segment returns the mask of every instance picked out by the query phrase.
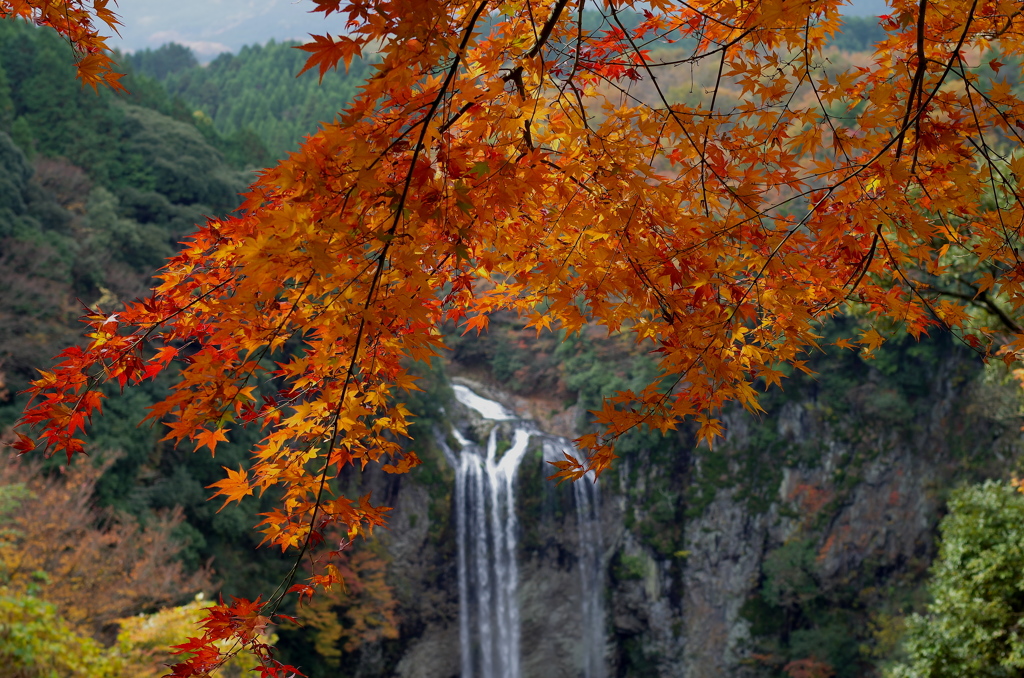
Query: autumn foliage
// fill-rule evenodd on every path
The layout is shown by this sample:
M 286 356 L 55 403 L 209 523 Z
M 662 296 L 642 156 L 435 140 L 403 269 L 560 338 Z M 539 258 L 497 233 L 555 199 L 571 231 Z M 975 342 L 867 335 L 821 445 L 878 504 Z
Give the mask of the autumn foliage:
M 158 678 L 166 673 L 167 667 L 174 664 L 177 658 L 175 647 L 187 642 L 194 635 L 196 621 L 218 604 L 213 601 L 204 600 L 200 593 L 191 603 L 175 607 L 166 608 L 150 614 L 142 614 L 117 620 L 120 628 L 116 643 L 110 650 L 120 661 L 120 675 L 132 678 Z M 225 676 L 246 676 L 259 664 L 251 655 L 241 654 L 233 657 L 221 670 Z M 219 648 L 226 653 L 231 652 L 231 640 L 224 640 Z M 268 633 L 259 638 L 259 642 L 274 642 L 276 637 Z
M 870 64 L 838 70 L 824 54 L 831 36 L 842 29 L 839 0 L 650 1 L 604 0 L 598 28 L 584 27 L 585 2 L 464 0 L 317 0 L 317 10 L 344 23 L 343 34 L 312 36 L 308 67 L 321 73 L 376 50 L 375 70 L 351 105 L 285 161 L 259 174 L 238 217 L 209 221 L 168 261 L 150 298 L 89 314 L 89 344 L 62 352 L 57 366 L 36 380 L 17 449 L 78 454 L 89 417 L 101 410 L 103 381 L 126 387 L 180 365 L 180 382 L 149 416 L 167 423 L 169 440 L 215 451 L 234 425 L 263 427 L 250 469 L 231 470 L 214 490 L 227 501 L 274 489 L 282 500 L 260 523 L 266 544 L 303 553 L 337 528 L 352 538 L 384 523 L 386 509 L 337 493 L 333 481 L 346 465 L 385 461 L 400 472 L 416 465 L 400 443 L 409 423 L 400 392 L 415 387 L 407 366 L 442 349 L 441 323 L 459 321 L 467 331 L 485 331 L 490 313 L 510 309 L 539 331 L 596 324 L 629 335 L 659 359 L 660 377 L 646 388 L 609 397 L 597 415 L 599 430 L 579 440 L 598 473 L 612 462 L 616 437 L 640 424 L 666 431 L 691 418 L 705 441 L 720 434 L 719 411 L 730 400 L 758 411 L 757 389 L 779 383 L 787 369 L 805 369 L 801 355 L 818 346 L 820 322 L 849 307 L 876 325 L 837 343 L 871 352 L 894 326 L 917 336 L 935 326 L 948 329 L 982 352 L 998 346 L 1009 363 L 1024 349 L 1016 320 L 1024 300 L 1019 249 L 1024 212 L 1024 155 L 1019 154 L 1024 109 L 1000 69 L 1024 53 L 1024 12 L 1011 0 L 895 0 L 881 22 L 885 34 Z M 246 602 L 206 621 L 207 637 L 251 638 L 268 608 Z M 6 3 L 12 13 L 50 23 L 87 49 L 97 44 L 80 2 L 67 2 L 74 26 L 47 19 L 49 3 Z M 661 83 L 672 68 L 709 67 L 715 78 L 684 104 L 670 99 Z M 557 475 L 579 479 L 585 466 L 566 460 Z M 643 15 L 638 25 L 625 27 L 626 10 Z
M 37 463 L 27 463 L 9 455 L 0 458 L 0 583 L 11 595 L 35 590 L 42 599 L 55 605 L 61 616 L 78 629 L 99 636 L 108 634 L 119 618 L 175 603 L 184 594 L 210 588 L 210 572 L 205 569 L 188 576 L 176 558 L 181 546 L 171 534 L 182 518 L 179 512 L 158 516 L 143 529 L 133 518 L 102 511 L 91 505 L 95 483 L 104 469 L 86 460 L 70 465 L 62 475 L 46 476 Z

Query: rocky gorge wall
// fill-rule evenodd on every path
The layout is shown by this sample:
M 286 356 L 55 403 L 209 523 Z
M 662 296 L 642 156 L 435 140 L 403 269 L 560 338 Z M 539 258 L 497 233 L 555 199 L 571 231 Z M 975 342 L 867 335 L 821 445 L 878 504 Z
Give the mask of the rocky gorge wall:
M 850 352 L 817 356 L 810 364 L 817 376 L 795 376 L 767 394 L 760 418 L 738 410 L 725 413 L 727 437 L 712 449 L 695 445 L 688 430 L 661 436 L 641 431 L 621 442 L 617 465 L 600 480 L 606 676 L 785 676 L 802 667 L 824 666 L 839 678 L 873 675 L 895 651 L 903 616 L 923 603 L 922 589 L 946 495 L 957 484 L 1006 475 L 1014 469 L 1021 450 L 1020 390 L 995 367 L 984 367 L 975 355 L 942 338 L 920 343 L 895 339 L 870 362 Z M 399 602 L 400 638 L 369 644 L 345 661 L 339 675 L 450 678 L 459 675 L 459 597 L 452 490 L 454 474 L 437 444 L 421 447 L 424 466 L 403 477 L 368 474 L 358 480 L 380 500 L 395 507 L 389 531 L 379 537 L 390 558 L 389 581 Z M 588 677 L 583 639 L 581 543 L 571 486 L 551 484 L 541 437 L 534 437 L 517 474 L 519 590 L 523 677 Z M 522 385 L 544 381 L 521 372 L 512 388 L 496 379 L 493 365 L 460 359 L 457 350 L 446 370 L 448 377 L 504 404 L 552 434 L 576 435 L 587 426 L 583 388 L 573 401 L 555 389 L 532 390 Z M 443 384 L 433 397 L 432 436 L 453 445 L 451 426 L 477 442 L 495 425 L 443 394 Z

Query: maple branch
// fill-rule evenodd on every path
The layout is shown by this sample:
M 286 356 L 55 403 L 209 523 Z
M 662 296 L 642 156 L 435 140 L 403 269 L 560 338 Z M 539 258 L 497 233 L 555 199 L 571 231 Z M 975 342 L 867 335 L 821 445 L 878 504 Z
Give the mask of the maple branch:
M 355 375 L 355 370 L 365 330 L 366 322 L 365 312 L 370 308 L 386 262 L 384 254 L 390 242 L 382 250 L 382 254 L 377 260 L 377 267 L 369 288 L 353 346 L 352 353 L 336 408 L 333 415 L 331 440 L 328 445 L 310 520 L 307 534 L 291 568 L 274 594 L 260 610 L 271 606 L 270 616 L 276 614 L 286 595 L 290 592 L 303 558 L 307 552 L 316 532 L 316 521 L 322 506 L 322 501 L 328 474 L 331 467 L 331 456 L 336 446 L 340 429 L 341 414 L 349 388 Z M 277 597 L 277 591 L 285 590 Z
M 332 434 L 327 448 L 325 462 L 319 478 L 319 483 L 309 523 L 309 530 L 292 567 L 277 590 L 286 589 L 284 593 L 268 600 L 267 605 L 273 605 L 271 614 L 276 613 L 290 589 L 302 560 L 312 542 L 316 529 L 316 520 L 321 509 L 323 494 L 331 465 L 330 460 L 340 433 L 341 412 L 353 379 L 366 328 L 366 313 L 374 302 L 394 239 L 388 239 L 375 258 L 376 268 L 368 289 L 348 366 L 337 405 L 332 417 Z M 446 78 L 422 121 L 422 127 L 405 180 L 402 194 L 395 209 L 394 218 L 388 234 L 393 236 L 397 229 L 411 185 L 414 170 L 430 123 L 459 67 L 462 55 L 472 35 L 476 23 L 490 0 L 483 0 L 471 18 Z
M 858 167 L 849 174 L 830 186 L 829 191 L 833 191 L 857 177 L 884 155 L 893 146 L 902 141 L 903 136 L 908 129 L 911 123 L 906 121 L 897 132 L 870 157 L 861 162 Z M 952 68 L 957 57 L 953 57 L 945 65 L 945 69 L 935 86 L 929 94 L 927 99 L 922 103 L 914 117 L 915 122 L 938 92 Z M 961 34 L 956 47 L 953 51 L 954 55 L 958 54 L 966 39 L 978 0 L 974 0 L 968 14 L 968 19 Z M 1009 119 L 1004 117 L 1009 124 Z
M 445 122 L 438 129 L 439 134 L 444 134 L 463 116 L 474 106 L 477 105 L 477 100 L 472 101 L 468 101 Z
M 992 36 L 995 38 L 1001 38 L 1012 26 L 1013 20 L 1021 15 L 1024 11 L 1024 9 L 1019 9 L 1006 17 L 1006 24 Z
M 886 239 L 879 229 L 880 239 L 887 253 L 892 270 L 894 271 L 910 290 L 921 302 L 937 323 L 963 344 L 980 355 L 981 351 L 963 338 L 954 332 L 952 326 L 939 315 L 932 305 L 921 293 L 913 281 L 908 278 L 894 257 Z M 905 322 L 906 316 L 903 317 Z
M 393 225 L 388 231 L 389 235 L 394 235 L 396 231 L 404 210 L 413 177 L 414 171 L 431 121 L 446 93 L 457 72 L 466 48 L 473 34 L 476 23 L 486 7 L 490 0 L 483 0 L 476 9 L 465 30 L 461 41 L 445 79 L 442 84 L 428 111 L 422 121 L 422 128 L 414 150 L 401 195 L 395 209 Z M 388 241 L 385 245 L 381 254 L 382 259 L 386 257 L 392 241 Z
M 994 204 L 1005 242 L 1009 244 L 1013 239 L 1008 231 L 1003 216 L 1003 209 L 1000 203 L 995 174 L 999 174 L 1003 186 L 1011 185 L 1011 183 L 1001 170 L 996 167 L 994 160 L 989 156 L 990 151 L 988 145 L 983 136 L 981 136 L 981 144 L 970 138 L 966 139 L 969 144 L 984 157 Z M 1020 260 L 1016 248 L 1007 247 L 1019 264 Z M 1014 198 L 1020 206 L 1024 207 L 1024 201 L 1014 192 Z M 971 107 L 973 113 L 973 101 Z
M 902 126 L 904 130 L 909 129 L 910 119 L 914 104 L 914 100 L 923 84 L 924 74 L 927 68 L 927 62 L 924 45 L 925 35 L 925 21 L 927 0 L 920 0 L 918 13 L 917 34 L 917 68 L 908 94 L 907 107 Z M 897 159 L 901 158 L 905 131 L 899 138 L 895 152 Z M 915 125 L 922 109 L 919 106 L 918 114 L 915 118 Z
M 664 391 L 659 399 L 638 419 L 624 429 L 615 432 L 613 439 L 618 437 L 651 419 L 659 409 L 664 408 L 666 402 L 678 385 L 682 383 L 701 362 L 714 343 L 715 339 L 712 335 L 685 369 L 679 372 L 678 377 Z M 819 206 L 824 203 L 837 188 L 832 186 L 816 203 L 800 221 L 792 228 L 787 233 L 768 256 L 758 272 L 750 281 L 740 298 L 734 305 L 737 311 L 741 306 L 764 274 L 768 266 L 784 245 L 810 218 Z M 665 312 L 667 299 L 660 296 L 660 291 L 652 283 L 649 287 L 659 299 L 660 308 Z M 641 268 L 636 268 L 630 257 L 625 257 L 638 275 L 646 278 L 646 272 Z M 665 321 L 674 326 L 676 318 L 669 308 L 669 314 Z M 723 322 L 727 324 L 733 322 L 737 315 L 736 311 Z M 877 235 L 881 237 L 880 226 Z M 873 242 L 872 254 L 875 246 Z
M 537 56 L 550 37 L 551 34 L 569 0 L 558 0 L 549 17 L 545 23 L 538 38 L 530 51 L 524 56 L 529 59 Z
M 668 114 L 676 123 L 696 152 L 698 146 L 687 129 L 667 100 L 653 72 L 645 59 L 626 30 L 618 16 L 617 10 L 613 6 L 612 17 L 624 33 L 631 47 L 640 60 L 642 65 L 648 74 Z M 722 186 L 727 186 L 725 181 L 712 167 L 712 174 Z M 706 141 L 703 148 L 699 153 L 703 168 L 706 158 Z M 707 211 L 706 191 L 704 202 Z M 702 186 L 704 172 L 702 168 Z
M 858 277 L 854 282 L 846 296 L 847 298 L 854 293 L 867 273 L 874 258 L 878 242 L 881 236 L 881 223 L 876 228 L 869 251 L 865 256 L 860 263 L 860 268 Z
M 577 13 L 575 47 L 573 51 L 573 61 L 571 70 L 565 80 L 565 84 L 559 89 L 559 102 L 564 94 L 566 88 L 571 90 L 579 107 L 582 124 L 585 129 L 590 130 L 588 117 L 581 93 L 578 86 L 574 81 L 580 65 L 580 54 L 583 42 L 583 29 L 584 9 L 586 0 L 580 0 Z M 586 142 L 590 144 L 589 135 Z
M 260 352 L 254 361 L 254 365 L 241 381 L 243 387 L 256 371 L 257 365 L 270 351 L 274 339 L 280 336 L 283 329 L 288 323 L 298 307 L 298 304 L 292 304 L 288 311 L 270 335 L 266 338 L 265 343 Z M 324 304 L 322 308 L 310 316 L 309 320 L 314 321 L 327 312 L 362 276 L 374 263 L 372 259 L 361 271 L 352 277 L 347 284 L 338 289 L 331 299 Z M 314 277 L 311 273 L 303 284 L 298 296 L 301 300 Z M 233 402 L 227 402 L 218 419 L 222 419 Z M 295 331 L 291 332 L 290 337 L 294 337 L 299 331 L 298 327 Z M 273 411 L 279 411 L 281 407 L 275 407 Z M 298 399 L 298 395 L 293 401 Z
M 1007 329 L 1016 334 L 1024 333 L 1024 328 L 1018 323 L 991 298 L 987 291 L 980 291 L 977 286 L 958 277 L 959 282 L 976 291 L 974 295 L 965 294 L 951 290 L 942 289 L 933 285 L 927 286 L 940 296 L 946 296 L 966 301 L 983 307 L 996 316 Z M 977 304 L 980 298 L 981 304 Z
M 1008 232 L 1003 216 L 1003 210 L 999 200 L 995 176 L 997 172 L 1004 185 L 1012 185 L 1012 183 L 996 165 L 990 155 L 989 146 L 982 131 L 981 125 L 971 92 L 972 86 L 964 76 L 965 92 L 975 124 L 975 128 L 978 132 L 981 146 L 968 136 L 967 140 L 985 159 L 995 206 L 1005 240 L 1008 244 L 1012 239 Z M 1012 192 L 1013 198 L 1021 208 L 1024 208 L 1024 202 L 1018 192 Z M 1019 265 L 1021 261 L 1016 248 L 1010 247 L 1010 251 Z M 988 102 L 992 108 L 999 109 L 984 94 L 979 92 L 983 99 Z M 962 57 L 958 56 L 962 73 L 966 70 Z

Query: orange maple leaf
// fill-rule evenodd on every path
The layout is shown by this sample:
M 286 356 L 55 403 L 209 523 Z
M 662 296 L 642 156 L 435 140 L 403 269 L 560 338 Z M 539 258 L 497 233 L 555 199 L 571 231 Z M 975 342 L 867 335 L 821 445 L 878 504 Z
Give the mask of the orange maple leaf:
M 393 464 L 383 464 L 381 469 L 388 473 L 395 474 L 405 473 L 422 463 L 416 454 L 412 451 L 408 451 L 403 454 L 397 465 Z
M 251 496 L 253 493 L 253 489 L 249 482 L 246 471 L 240 467 L 238 471 L 234 471 L 227 467 L 222 467 L 227 474 L 227 477 L 213 483 L 206 487 L 218 489 L 212 497 L 224 496 L 225 500 L 218 512 L 224 508 L 228 503 L 241 501 L 246 496 Z
M 361 47 L 360 43 L 345 36 L 332 37 L 329 33 L 324 35 L 311 35 L 313 42 L 294 47 L 311 53 L 305 64 L 296 77 L 315 67 L 319 67 L 319 78 L 321 82 L 327 71 L 337 67 L 338 61 L 343 61 L 347 72 L 353 58 L 361 55 Z
M 200 429 L 192 433 L 190 437 L 196 440 L 196 449 L 205 446 L 209 448 L 211 455 L 215 454 L 215 449 L 218 441 L 229 441 L 223 428 L 218 427 L 211 429 Z

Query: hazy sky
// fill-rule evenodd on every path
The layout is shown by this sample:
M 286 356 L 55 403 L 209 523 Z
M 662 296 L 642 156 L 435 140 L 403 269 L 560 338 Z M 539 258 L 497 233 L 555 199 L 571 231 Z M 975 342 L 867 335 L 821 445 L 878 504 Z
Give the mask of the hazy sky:
M 243 45 L 266 42 L 271 39 L 304 39 L 311 33 L 338 32 L 343 22 L 334 15 L 328 19 L 309 11 L 315 6 L 311 0 L 119 0 L 117 10 L 124 25 L 120 28 L 120 39 L 115 35 L 110 45 L 125 51 L 132 51 L 174 42 L 188 46 L 204 61 L 222 52 L 235 51 Z
M 309 33 L 339 32 L 343 20 L 335 15 L 325 20 L 322 14 L 309 13 L 314 6 L 312 0 L 119 0 L 117 10 L 123 21 L 120 39 L 116 35 L 110 45 L 125 51 L 132 51 L 174 42 L 189 46 L 203 62 L 224 51 L 235 51 L 245 44 L 264 43 L 271 39 L 304 39 Z M 847 13 L 858 15 L 876 15 L 884 12 L 885 0 L 854 0 Z

